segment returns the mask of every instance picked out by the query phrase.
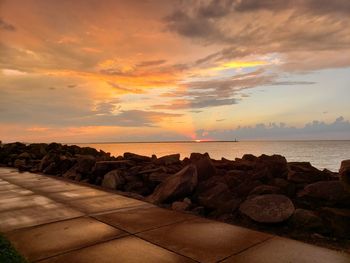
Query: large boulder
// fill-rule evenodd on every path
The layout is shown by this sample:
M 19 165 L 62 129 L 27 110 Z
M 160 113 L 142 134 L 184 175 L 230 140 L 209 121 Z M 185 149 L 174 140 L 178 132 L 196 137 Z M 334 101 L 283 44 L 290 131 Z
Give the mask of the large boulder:
M 102 183 L 102 187 L 105 187 L 111 189 L 121 189 L 122 187 L 126 182 L 125 178 L 123 176 L 123 172 L 119 170 L 113 170 L 104 175 L 104 177 Z
M 326 231 L 324 224 L 320 216 L 317 215 L 314 211 L 303 209 L 296 209 L 292 217 L 291 218 L 291 222 L 292 226 L 296 229 L 310 231 L 322 232 L 322 233 Z
M 183 198 L 190 195 L 193 191 L 197 185 L 198 181 L 197 171 L 195 165 L 188 165 L 177 173 L 172 175 L 165 179 L 162 183 L 157 186 L 152 195 L 147 198 L 150 202 L 156 203 L 169 202 L 174 201 L 180 198 Z
M 240 204 L 240 200 L 236 199 L 231 192 L 226 184 L 222 183 L 218 183 L 202 192 L 198 195 L 198 203 L 203 206 L 210 209 L 214 210 L 218 210 L 221 213 L 231 213 L 238 208 L 239 204 Z
M 280 155 L 273 155 L 269 156 L 264 154 L 260 156 L 259 155 L 254 173 L 254 177 L 257 179 L 274 178 L 286 178 L 288 173 L 288 169 L 287 162 L 286 158 Z
M 256 186 L 253 190 L 249 192 L 249 195 L 256 195 L 273 194 L 281 194 L 281 189 L 279 187 L 270 185 L 258 185 L 260 186 Z
M 131 160 L 137 162 L 149 162 L 151 161 L 151 157 L 135 154 L 136 153 L 125 152 L 123 156 L 124 156 L 124 159 L 129 160 Z
M 317 206 L 318 204 L 327 205 L 350 205 L 350 193 L 346 191 L 343 185 L 340 181 L 321 181 L 311 184 L 307 185 L 303 190 L 298 193 L 298 197 L 306 200 L 313 203 Z
M 295 183 L 312 183 L 314 182 L 327 180 L 331 179 L 330 174 L 326 172 L 321 171 L 316 168 L 312 166 L 310 162 L 291 162 L 287 164 L 289 168 L 288 175 L 288 180 Z
M 216 170 L 209 156 L 210 155 L 206 153 L 204 154 L 196 153 L 192 153 L 190 157 L 191 162 L 196 166 L 198 175 L 198 180 L 200 181 L 205 180 L 210 177 L 213 176 L 215 176 L 216 172 Z
M 129 160 L 118 160 L 116 161 L 97 161 L 93 169 L 93 173 L 97 176 L 102 176 L 106 174 L 108 172 L 117 169 L 127 169 L 133 166 L 134 164 L 135 163 Z
M 176 164 L 180 162 L 180 154 L 173 154 L 169 155 L 163 156 L 155 160 L 154 162 L 159 165 L 169 165 Z
M 78 172 L 84 175 L 87 174 L 91 174 L 96 161 L 95 157 L 91 155 L 78 155 L 77 162 L 77 172 Z
M 339 172 L 340 178 L 343 185 L 346 190 L 346 191 L 350 192 L 350 160 L 345 160 L 341 162 L 341 166 Z
M 253 220 L 260 223 L 277 223 L 282 222 L 290 218 L 293 214 L 295 209 L 293 204 L 291 200 L 287 197 L 283 195 L 272 194 L 268 195 L 262 195 L 250 198 L 249 198 L 240 205 L 240 212 L 247 216 Z
M 349 239 L 350 235 L 350 209 L 341 209 L 326 207 L 325 207 L 321 209 L 321 215 L 328 223 L 331 227 L 332 233 L 334 236 L 343 238 L 348 239 Z
M 41 161 L 39 166 L 39 170 L 44 172 L 44 171 L 49 165 L 53 166 L 55 166 L 51 164 L 54 163 L 55 165 L 59 163 L 60 159 L 60 155 L 55 153 L 49 153 L 43 157 Z

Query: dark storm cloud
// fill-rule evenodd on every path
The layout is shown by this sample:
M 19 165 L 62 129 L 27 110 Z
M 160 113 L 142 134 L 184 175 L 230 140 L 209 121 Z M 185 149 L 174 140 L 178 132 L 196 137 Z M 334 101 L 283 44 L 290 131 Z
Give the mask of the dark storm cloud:
M 16 28 L 11 24 L 5 21 L 1 18 L 0 19 L 0 28 L 1 30 L 12 31 L 16 31 Z

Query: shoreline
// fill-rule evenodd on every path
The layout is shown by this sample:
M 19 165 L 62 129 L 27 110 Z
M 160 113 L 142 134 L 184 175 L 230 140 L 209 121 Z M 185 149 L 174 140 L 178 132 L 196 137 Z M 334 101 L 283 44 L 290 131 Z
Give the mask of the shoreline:
M 349 185 L 350 161 L 343 161 L 339 173 L 317 169 L 307 162 L 288 162 L 282 155 L 262 155 L 258 157 L 248 154 L 234 160 L 213 160 L 208 154 L 192 153 L 189 158 L 180 159 L 179 153 L 161 157 L 140 155 L 132 153 L 126 153 L 122 156 L 115 157 L 105 152 L 88 147 L 80 147 L 76 145 L 64 145 L 56 143 L 46 144 L 29 144 L 14 143 L 10 144 L 2 144 L 0 148 L 0 165 L 14 167 L 20 170 L 46 174 L 110 189 L 167 208 L 188 213 L 192 213 L 206 217 L 238 225 L 340 250 L 350 253 L 350 192 Z

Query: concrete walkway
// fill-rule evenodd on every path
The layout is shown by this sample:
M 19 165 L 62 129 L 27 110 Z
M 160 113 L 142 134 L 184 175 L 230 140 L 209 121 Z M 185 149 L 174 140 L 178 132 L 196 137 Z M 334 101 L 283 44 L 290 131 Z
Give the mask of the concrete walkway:
M 139 262 L 146 263 L 153 262 L 224 262 L 285 263 L 289 262 L 350 263 L 350 255 L 319 247 L 223 223 L 205 219 L 191 215 L 162 209 L 147 203 L 84 185 L 72 183 L 41 175 L 28 173 L 19 173 L 12 169 L 0 168 L 0 232 L 4 233 L 21 254 L 31 262 L 43 262 L 47 263 L 58 262 L 70 263 Z

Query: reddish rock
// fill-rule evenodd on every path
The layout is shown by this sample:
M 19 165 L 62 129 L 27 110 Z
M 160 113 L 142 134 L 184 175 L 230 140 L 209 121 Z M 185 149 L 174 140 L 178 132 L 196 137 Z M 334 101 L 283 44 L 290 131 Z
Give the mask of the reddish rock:
M 348 239 L 350 236 L 350 209 L 340 209 L 334 208 L 326 207 L 322 209 L 321 210 L 321 216 L 327 220 L 327 221 L 330 225 L 332 230 L 332 234 L 337 237 Z
M 292 162 L 288 163 L 289 170 L 288 175 L 288 180 L 295 183 L 312 183 L 314 182 L 327 180 L 331 179 L 330 174 L 326 172 L 321 171 L 311 165 L 311 163 L 307 162 Z
M 281 194 L 281 189 L 279 187 L 268 185 L 260 185 L 256 187 L 251 191 L 250 190 L 249 195 L 256 195 L 273 194 Z
M 85 174 L 91 174 L 96 161 L 95 157 L 94 157 L 90 155 L 77 155 L 77 168 L 76 168 L 79 173 L 84 175 Z
M 286 158 L 280 155 L 273 155 L 269 156 L 264 154 L 258 157 L 258 159 L 256 169 L 254 175 L 255 179 L 266 178 L 286 178 L 288 173 L 288 168 Z
M 303 190 L 298 193 L 298 197 L 308 199 L 317 202 L 329 205 L 350 205 L 350 193 L 346 192 L 343 184 L 339 181 L 321 181 L 311 184 L 307 185 Z
M 341 166 L 339 172 L 340 178 L 343 185 L 346 190 L 346 191 L 350 192 L 350 160 L 345 160 L 341 162 Z
M 313 231 L 321 232 L 322 233 L 326 231 L 325 226 L 320 216 L 317 215 L 314 211 L 303 209 L 296 209 L 292 217 L 291 218 L 291 222 L 294 228 L 302 230 Z
M 157 186 L 152 195 L 147 198 L 150 202 L 157 203 L 167 202 L 175 200 L 191 195 L 191 194 L 197 185 L 198 181 L 196 166 L 192 165 L 187 166 L 177 173 L 172 175 L 165 179 L 162 183 Z
M 118 160 L 116 161 L 97 161 L 93 169 L 93 173 L 98 176 L 102 176 L 106 174 L 108 172 L 117 169 L 127 169 L 133 166 L 134 164 L 135 163 L 129 160 Z
M 172 155 L 167 155 L 159 158 L 155 160 L 155 163 L 161 165 L 167 165 L 176 164 L 180 162 L 180 154 L 170 154 Z
M 229 170 L 224 176 L 226 183 L 230 188 L 230 189 L 234 189 L 249 178 L 249 174 L 245 171 L 237 170 Z
M 282 222 L 286 220 L 291 217 L 295 210 L 294 206 L 292 202 L 287 196 L 281 195 L 272 194 L 270 195 L 262 195 L 250 198 L 243 202 L 240 206 L 240 212 L 257 222 L 264 223 L 277 223 Z
M 125 152 L 123 156 L 124 156 L 124 159 L 129 160 L 131 160 L 137 162 L 149 162 L 151 161 L 151 157 L 135 154 L 136 153 Z
M 203 154 L 200 158 L 199 156 L 193 157 L 193 152 L 191 155 L 190 161 L 191 159 L 194 165 L 195 165 L 197 169 L 198 179 L 200 181 L 208 179 L 208 178 L 216 175 L 216 170 L 208 154 L 204 155 Z
M 181 201 L 176 201 L 172 203 L 172 210 L 179 211 L 185 211 L 189 209 L 191 204 L 187 202 Z
M 123 172 L 119 170 L 113 170 L 105 174 L 101 185 L 104 187 L 112 189 L 121 189 L 124 184 L 125 186 L 126 181 L 124 177 L 123 176 Z
M 198 203 L 203 206 L 207 208 L 216 210 L 218 209 L 227 212 L 231 212 L 237 208 L 239 204 L 235 199 L 233 195 L 226 184 L 220 183 L 218 183 L 210 188 L 209 188 L 205 191 L 201 192 L 198 196 Z

